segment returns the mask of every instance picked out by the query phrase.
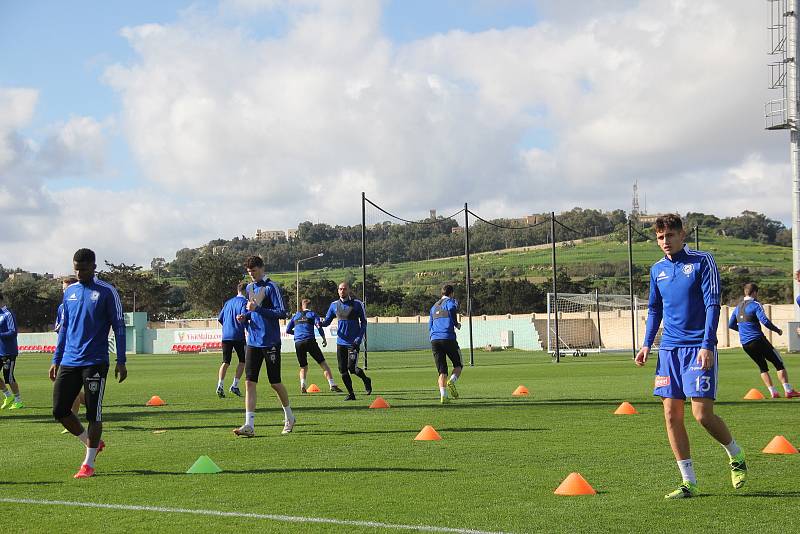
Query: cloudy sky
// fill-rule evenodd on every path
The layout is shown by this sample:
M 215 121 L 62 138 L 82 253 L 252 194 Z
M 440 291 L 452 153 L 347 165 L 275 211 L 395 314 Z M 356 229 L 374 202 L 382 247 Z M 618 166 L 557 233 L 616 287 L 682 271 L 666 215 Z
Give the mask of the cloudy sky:
M 768 91 L 766 2 L 747 0 L 586 0 L 579 3 L 548 0 L 251 0 L 128 2 L 8 1 L 0 3 L 0 264 L 42 272 L 67 273 L 73 250 L 88 245 L 103 259 L 148 265 L 155 255 L 172 259 L 177 249 L 266 229 L 289 228 L 304 220 L 342 224 L 360 223 L 360 192 L 404 217 L 423 217 L 429 208 L 453 212 L 466 202 L 484 218 L 572 208 L 629 209 L 634 179 L 650 212 L 679 210 L 731 215 L 751 208 L 788 223 L 791 215 L 787 133 L 764 131 L 763 102 L 779 96 Z

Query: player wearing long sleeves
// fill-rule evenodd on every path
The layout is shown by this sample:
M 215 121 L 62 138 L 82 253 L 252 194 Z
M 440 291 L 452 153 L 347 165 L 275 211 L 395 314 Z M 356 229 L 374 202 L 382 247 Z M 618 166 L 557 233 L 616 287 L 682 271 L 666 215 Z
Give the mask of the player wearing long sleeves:
M 362 302 L 350 296 L 350 285 L 346 282 L 341 282 L 338 287 L 339 299 L 331 303 L 325 317 L 320 324 L 324 327 L 329 326 L 335 317 L 337 321 L 337 358 L 338 368 L 348 393 L 344 400 L 349 401 L 356 399 L 352 384 L 351 372 L 362 379 L 367 396 L 372 393 L 372 381 L 358 365 L 358 357 L 361 343 L 366 335 L 367 325 L 364 307 Z
M 787 398 L 800 398 L 800 392 L 794 391 L 789 381 L 784 362 L 779 353 L 766 338 L 761 329 L 761 324 L 778 335 L 782 335 L 782 330 L 773 324 L 766 315 L 761 304 L 757 301 L 758 287 L 755 283 L 747 283 L 744 287 L 744 298 L 735 308 L 728 322 L 728 327 L 739 332 L 740 341 L 744 350 L 756 364 L 759 368 L 762 380 L 768 388 L 772 399 L 780 397 L 777 389 L 773 384 L 770 377 L 767 362 L 771 362 L 775 368 L 783 386 Z
M 5 297 L 0 292 L 0 366 L 2 366 L 2 378 L 0 378 L 0 390 L 3 394 L 3 401 L 0 405 L 0 409 L 15 410 L 25 408 L 20 395 L 19 386 L 14 373 L 18 351 L 17 336 L 18 332 L 16 316 L 5 304 Z
M 280 289 L 277 284 L 266 276 L 263 259 L 258 256 L 250 256 L 245 262 L 245 267 L 252 281 L 246 288 L 247 305 L 246 312 L 237 316 L 237 321 L 246 325 L 247 343 L 245 354 L 245 403 L 246 407 L 245 424 L 233 430 L 234 434 L 243 437 L 254 437 L 254 421 L 257 396 L 257 387 L 261 365 L 265 364 L 268 379 L 280 402 L 285 416 L 282 434 L 289 434 L 293 429 L 296 419 L 289 404 L 288 392 L 281 381 L 281 338 L 280 319 L 287 317 Z
M 431 308 L 429 318 L 429 332 L 434 360 L 438 373 L 438 383 L 440 394 L 440 401 L 443 405 L 449 402 L 448 391 L 451 397 L 455 399 L 459 397 L 457 389 L 455 385 L 463 369 L 460 349 L 456 338 L 455 329 L 460 328 L 458 320 L 458 302 L 452 297 L 454 290 L 453 285 L 447 284 L 441 288 L 441 298 Z M 453 374 L 447 379 L 448 370 L 447 357 L 451 360 L 453 367 Z
M 717 340 L 716 332 L 720 310 L 720 276 L 713 258 L 710 254 L 688 249 L 685 244 L 686 234 L 679 216 L 670 214 L 658 217 L 655 226 L 656 239 L 665 256 L 653 265 L 650 272 L 650 291 L 645 342 L 635 359 L 636 366 L 644 366 L 659 327 L 663 320 L 663 332 L 658 354 L 654 394 L 662 398 L 667 432 L 671 446 L 683 479 L 679 488 L 665 497 L 670 499 L 691 497 L 698 494 L 697 482 L 690 454 L 689 440 L 684 423 L 684 410 L 686 398 L 691 399 L 692 414 L 705 430 L 724 447 L 729 456 L 732 484 L 737 489 L 744 485 L 747 475 L 744 453 L 736 443 L 724 421 L 714 413 L 714 400 L 716 396 L 718 359 L 716 349 Z
M 73 264 L 79 283 L 70 285 L 64 293 L 62 318 L 58 334 L 58 341 L 49 372 L 50 379 L 54 382 L 53 401 L 53 416 L 86 446 L 86 457 L 75 478 L 87 478 L 93 476 L 95 457 L 104 447 L 102 437 L 102 404 L 109 365 L 108 332 L 113 329 L 116 341 L 116 362 L 115 375 L 121 383 L 127 376 L 125 326 L 121 302 L 115 288 L 109 284 L 98 279 L 94 274 L 96 267 L 94 252 L 88 249 L 78 249 L 73 258 Z M 83 427 L 71 408 L 82 387 L 85 393 L 88 431 Z
M 236 317 L 247 313 L 247 305 L 246 290 L 248 283 L 240 282 L 237 287 L 237 295 L 227 300 L 218 316 L 218 321 L 222 327 L 222 362 L 218 372 L 218 382 L 216 392 L 219 398 L 225 398 L 224 381 L 227 370 L 232 360 L 233 350 L 237 353 L 238 363 L 230 390 L 235 395 L 241 397 L 242 395 L 238 386 L 245 367 L 245 323 L 237 321 Z
M 300 367 L 299 376 L 301 393 L 305 394 L 307 390 L 306 380 L 308 369 L 308 357 L 309 353 L 320 366 L 332 392 L 342 392 L 334 380 L 330 368 L 316 340 L 314 329 L 317 329 L 322 339 L 322 346 L 328 346 L 324 331 L 320 323 L 320 317 L 313 311 L 309 309 L 310 299 L 301 299 L 301 310 L 295 313 L 286 325 L 286 333 L 294 336 L 296 354 Z

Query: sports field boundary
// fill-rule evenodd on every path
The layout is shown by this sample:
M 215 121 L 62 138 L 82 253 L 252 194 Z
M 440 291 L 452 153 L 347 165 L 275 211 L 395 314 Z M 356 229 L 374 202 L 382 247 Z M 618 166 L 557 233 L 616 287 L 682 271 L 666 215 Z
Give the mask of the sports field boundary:
M 8 498 L 0 498 L 0 503 L 55 506 L 75 507 L 172 514 L 186 514 L 268 520 L 272 521 L 294 523 L 327 524 L 333 525 L 427 532 L 469 534 L 505 534 L 498 531 L 487 531 L 436 526 L 395 524 L 372 521 L 344 520 L 328 518 L 295 516 L 276 514 L 266 514 L 239 512 L 230 512 L 214 510 L 161 507 L 141 505 L 131 505 L 104 503 Z

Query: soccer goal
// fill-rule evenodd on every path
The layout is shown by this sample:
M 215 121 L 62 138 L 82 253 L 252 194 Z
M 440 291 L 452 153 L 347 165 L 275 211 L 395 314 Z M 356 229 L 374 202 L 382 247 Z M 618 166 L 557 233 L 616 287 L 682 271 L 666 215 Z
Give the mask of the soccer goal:
M 560 353 L 565 355 L 584 356 L 590 353 L 609 352 L 631 352 L 639 343 L 639 333 L 641 320 L 639 299 L 628 295 L 600 294 L 596 292 L 587 294 L 558 293 L 556 300 L 553 293 L 547 293 L 547 351 L 554 354 L 557 346 Z

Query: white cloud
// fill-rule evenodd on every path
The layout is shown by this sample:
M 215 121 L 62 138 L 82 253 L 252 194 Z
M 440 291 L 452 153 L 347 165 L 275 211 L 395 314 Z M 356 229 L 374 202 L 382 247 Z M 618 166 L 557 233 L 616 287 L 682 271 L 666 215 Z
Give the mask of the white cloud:
M 0 93 L 0 110 L 14 108 L 11 114 L 0 113 L 0 169 L 12 167 L 26 187 L 0 180 L 0 205 L 14 203 L 30 218 L 32 207 L 48 202 L 63 219 L 67 206 L 103 205 L 100 219 L 77 219 L 72 231 L 108 245 L 109 257 L 147 263 L 152 256 L 169 256 L 177 248 L 267 228 L 285 228 L 305 219 L 343 224 L 357 223 L 360 191 L 397 213 L 421 215 L 434 206 L 442 213 L 467 201 L 484 216 L 514 215 L 574 207 L 628 208 L 632 182 L 637 179 L 651 211 L 690 210 L 729 215 L 748 208 L 789 220 L 787 136 L 763 131 L 762 102 L 773 97 L 767 90 L 765 6 L 748 0 L 588 1 L 577 11 L 561 2 L 538 2 L 544 20 L 533 26 L 472 33 L 456 30 L 404 44 L 393 43 L 382 31 L 380 1 L 325 1 L 225 0 L 214 15 L 190 9 L 174 24 L 150 24 L 122 30 L 137 58 L 106 70 L 104 78 L 119 94 L 122 104 L 117 123 L 145 176 L 140 190 L 123 193 L 80 191 L 47 192 L 36 174 L 102 173 L 106 122 L 84 117 L 68 119 L 38 145 L 21 134 L 35 107 L 36 92 Z M 262 37 L 248 23 L 251 14 L 280 13 L 287 27 Z

